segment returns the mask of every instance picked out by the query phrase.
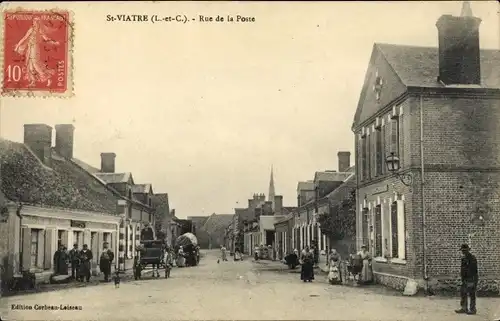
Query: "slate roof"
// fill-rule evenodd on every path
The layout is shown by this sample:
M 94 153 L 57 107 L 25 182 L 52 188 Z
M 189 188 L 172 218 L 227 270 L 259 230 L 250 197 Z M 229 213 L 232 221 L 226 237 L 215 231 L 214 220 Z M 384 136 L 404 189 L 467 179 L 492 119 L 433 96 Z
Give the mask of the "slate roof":
M 291 214 L 288 214 L 284 217 L 282 217 L 276 220 L 275 225 L 278 224 L 289 221 L 289 220 L 293 218 L 293 213 L 289 213 Z
M 148 194 L 152 188 L 152 185 L 150 184 L 136 184 L 132 186 L 132 193 L 136 194 L 134 193 Z
M 374 47 L 378 48 L 404 84 L 409 87 L 430 87 L 441 88 L 445 86 L 436 80 L 439 74 L 439 56 L 437 47 L 425 47 L 402 45 L 375 43 Z M 483 88 L 489 88 L 500 89 L 500 50 L 488 49 L 480 49 L 481 73 L 481 82 Z
M 337 204 L 348 198 L 352 192 L 356 189 L 357 185 L 356 175 L 352 174 L 345 182 L 336 189 L 329 194 L 328 193 L 327 197 L 331 204 Z
M 103 181 L 107 184 L 126 183 L 130 179 L 132 175 L 129 171 L 125 173 L 93 173 L 93 176 L 94 175 Z
M 208 218 L 203 225 L 203 230 L 207 231 L 209 234 L 216 233 L 221 232 L 219 231 L 224 231 L 226 227 L 230 224 L 233 218 L 233 214 L 213 214 L 208 217 Z
M 323 171 L 321 172 L 316 172 L 314 178 L 314 182 L 321 181 L 333 181 L 331 182 L 339 181 L 343 181 L 348 178 L 351 174 L 352 173 L 343 172 Z
M 308 181 L 304 182 L 299 182 L 297 186 L 297 191 L 303 190 L 305 191 L 309 191 L 314 190 L 314 182 L 312 181 Z
M 120 198 L 118 193 L 107 187 L 84 169 L 72 161 L 60 157 L 52 150 L 52 163 L 50 168 L 44 165 L 26 145 L 19 143 L 0 139 L 0 148 L 2 191 L 8 199 L 38 206 L 42 206 L 62 208 L 94 212 L 117 214 L 117 202 Z

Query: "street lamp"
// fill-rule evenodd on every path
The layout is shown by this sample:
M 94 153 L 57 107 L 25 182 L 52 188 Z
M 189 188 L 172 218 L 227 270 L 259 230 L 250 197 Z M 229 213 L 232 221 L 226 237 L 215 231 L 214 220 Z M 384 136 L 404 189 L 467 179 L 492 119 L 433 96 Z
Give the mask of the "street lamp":
M 386 163 L 388 171 L 392 173 L 397 177 L 399 178 L 402 183 L 406 186 L 410 186 L 412 182 L 412 177 L 410 173 L 402 174 L 398 173 L 400 169 L 400 159 L 393 153 L 395 152 L 391 152 L 389 156 L 386 157 Z

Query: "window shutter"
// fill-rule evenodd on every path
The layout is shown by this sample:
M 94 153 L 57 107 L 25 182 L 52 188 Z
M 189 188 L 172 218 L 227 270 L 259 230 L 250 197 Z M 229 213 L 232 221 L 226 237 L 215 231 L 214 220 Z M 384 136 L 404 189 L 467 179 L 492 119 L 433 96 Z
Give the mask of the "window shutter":
M 46 269 L 50 269 L 52 266 L 53 260 L 53 256 L 54 254 L 51 247 L 52 243 L 54 229 L 46 229 L 44 235 L 44 242 L 43 246 L 40 246 L 41 249 L 44 249 L 44 253 L 43 268 Z
M 401 259 L 406 259 L 406 243 L 405 212 L 405 208 L 404 203 L 402 200 L 398 200 L 397 203 L 398 224 L 397 227 L 399 235 L 398 238 L 398 252 L 399 256 L 397 256 Z
M 399 155 L 398 146 L 398 118 L 394 118 L 391 122 L 391 153 L 392 151 L 395 155 Z
M 70 248 L 68 243 L 68 231 L 62 231 L 62 238 L 61 242 L 65 247 L 69 249 Z
M 29 228 L 22 228 L 22 251 L 21 256 L 22 254 L 21 260 L 22 258 L 22 267 L 23 271 L 28 271 L 31 267 L 31 229 Z
M 103 232 L 98 232 L 97 235 L 97 239 L 96 254 L 94 254 L 96 259 L 95 260 L 98 264 L 100 261 L 100 256 L 103 248 L 103 244 L 104 240 Z
M 399 257 L 399 249 L 400 251 L 399 240 L 400 224 L 398 214 L 398 208 L 397 203 L 392 203 L 390 207 L 391 211 L 391 228 L 392 234 L 391 238 L 392 244 L 392 257 L 397 258 Z
M 381 206 L 376 206 L 375 209 L 375 244 L 376 242 L 375 251 L 375 256 L 380 257 L 383 255 L 382 232 L 382 223 L 381 210 Z

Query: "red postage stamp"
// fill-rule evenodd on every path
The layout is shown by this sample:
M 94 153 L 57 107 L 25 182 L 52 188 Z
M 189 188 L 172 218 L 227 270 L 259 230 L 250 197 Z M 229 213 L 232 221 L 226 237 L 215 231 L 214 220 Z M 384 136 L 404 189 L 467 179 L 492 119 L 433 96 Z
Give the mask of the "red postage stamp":
M 72 18 L 69 11 L 60 10 L 37 11 L 21 9 L 3 11 L 4 36 L 3 53 L 3 73 L 2 94 L 12 96 L 71 96 L 73 92 L 72 67 L 71 51 L 72 47 Z

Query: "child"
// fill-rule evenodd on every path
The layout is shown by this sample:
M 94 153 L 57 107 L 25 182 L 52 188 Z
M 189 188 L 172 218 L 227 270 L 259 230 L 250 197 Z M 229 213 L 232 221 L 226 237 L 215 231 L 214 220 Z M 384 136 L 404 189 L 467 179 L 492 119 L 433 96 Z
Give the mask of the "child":
M 119 288 L 120 284 L 120 277 L 119 273 L 120 273 L 118 270 L 116 271 L 115 272 L 114 280 L 115 288 Z

